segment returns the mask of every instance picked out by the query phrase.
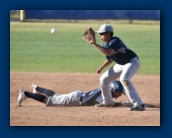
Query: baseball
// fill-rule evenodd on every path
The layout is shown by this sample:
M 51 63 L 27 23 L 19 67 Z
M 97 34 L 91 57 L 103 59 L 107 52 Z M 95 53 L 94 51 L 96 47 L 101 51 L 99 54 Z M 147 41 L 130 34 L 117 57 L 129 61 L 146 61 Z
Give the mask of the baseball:
M 52 34 L 56 33 L 57 30 L 54 28 L 52 28 L 51 31 Z

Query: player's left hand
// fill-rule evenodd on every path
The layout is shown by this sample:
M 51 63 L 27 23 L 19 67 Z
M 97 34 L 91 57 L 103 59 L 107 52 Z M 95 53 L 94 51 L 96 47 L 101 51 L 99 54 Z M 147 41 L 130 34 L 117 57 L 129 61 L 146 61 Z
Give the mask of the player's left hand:
M 95 34 L 94 30 L 90 27 L 85 31 L 85 32 L 82 37 L 82 39 L 83 39 L 87 42 L 91 44 L 95 44 L 96 43 Z
M 92 38 L 89 43 L 92 44 L 96 44 L 96 39 L 92 40 Z

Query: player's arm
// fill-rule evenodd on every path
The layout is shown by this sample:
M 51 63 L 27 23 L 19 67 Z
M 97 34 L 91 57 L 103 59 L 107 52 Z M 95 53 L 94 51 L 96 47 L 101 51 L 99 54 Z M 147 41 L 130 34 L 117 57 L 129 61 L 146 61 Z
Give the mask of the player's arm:
M 97 69 L 97 73 L 100 74 L 103 69 L 110 65 L 113 61 L 114 60 L 107 60 L 103 63 L 104 64 Z
M 111 48 L 106 48 L 101 46 L 96 43 L 92 43 L 92 45 L 93 45 L 101 52 L 107 56 L 108 56 L 112 55 L 115 51 Z

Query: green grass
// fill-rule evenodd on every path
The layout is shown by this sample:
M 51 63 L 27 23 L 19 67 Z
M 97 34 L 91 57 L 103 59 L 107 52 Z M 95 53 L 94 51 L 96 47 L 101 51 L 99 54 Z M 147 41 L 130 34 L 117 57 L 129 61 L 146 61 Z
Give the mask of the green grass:
M 85 23 L 47 23 L 43 22 L 37 23 L 22 23 L 10 23 L 10 71 L 14 71 L 39 72 L 69 72 L 73 73 L 78 72 L 84 72 L 95 73 L 97 68 L 102 65 L 106 57 L 91 45 L 88 44 L 81 39 L 81 37 L 85 29 L 90 26 L 97 30 L 101 24 L 105 22 Z M 143 74 L 160 74 L 160 25 L 158 24 L 112 24 L 115 29 L 115 35 L 120 37 L 129 48 L 136 52 L 139 56 L 141 63 L 141 67 L 138 73 Z M 54 35 L 50 33 L 50 28 L 56 28 L 58 32 Z M 96 35 L 98 44 L 102 44 L 98 36 Z

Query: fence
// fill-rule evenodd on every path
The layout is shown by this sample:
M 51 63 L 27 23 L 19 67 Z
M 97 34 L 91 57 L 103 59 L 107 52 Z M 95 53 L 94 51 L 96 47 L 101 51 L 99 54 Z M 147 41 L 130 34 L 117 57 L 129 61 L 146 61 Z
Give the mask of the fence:
M 83 19 L 83 20 L 90 19 L 133 19 L 152 20 L 160 20 L 160 10 L 25 10 L 25 14 L 24 15 L 25 19 L 70 19 L 78 20 Z

